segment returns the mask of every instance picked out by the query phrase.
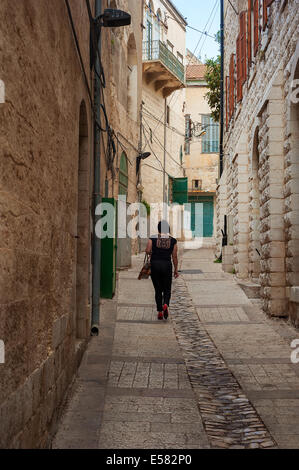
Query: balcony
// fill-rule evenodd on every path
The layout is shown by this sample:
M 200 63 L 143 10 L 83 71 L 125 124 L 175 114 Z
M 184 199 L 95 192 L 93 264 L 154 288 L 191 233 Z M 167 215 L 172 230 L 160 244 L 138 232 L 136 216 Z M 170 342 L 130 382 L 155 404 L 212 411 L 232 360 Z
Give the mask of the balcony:
M 165 44 L 158 40 L 149 42 L 147 41 L 143 42 L 143 71 L 145 78 L 147 84 L 154 83 L 155 89 L 157 91 L 161 91 L 164 98 L 168 97 L 175 91 L 185 87 L 185 70 L 184 66 L 167 47 Z

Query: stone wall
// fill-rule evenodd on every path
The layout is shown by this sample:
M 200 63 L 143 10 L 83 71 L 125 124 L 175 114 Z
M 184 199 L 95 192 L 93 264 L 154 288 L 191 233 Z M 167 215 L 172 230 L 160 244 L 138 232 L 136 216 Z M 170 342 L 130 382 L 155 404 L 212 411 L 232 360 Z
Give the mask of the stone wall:
M 123 151 L 127 157 L 128 175 L 128 188 L 127 201 L 130 205 L 138 200 L 136 168 L 138 152 L 140 129 L 140 109 L 142 94 L 142 38 L 143 30 L 142 26 L 143 12 L 143 6 L 140 0 L 116 0 L 104 2 L 103 8 L 107 7 L 118 8 L 131 14 L 131 26 L 116 28 L 105 28 L 102 33 L 103 64 L 106 78 L 106 87 L 104 91 L 104 95 L 108 118 L 115 134 L 115 140 L 117 151 L 113 171 L 108 170 L 105 155 L 105 151 L 107 139 L 104 134 L 104 148 L 102 148 L 101 181 L 102 194 L 117 199 L 119 195 L 119 175 L 120 159 Z M 118 267 L 123 267 L 131 264 L 131 253 L 135 254 L 139 249 L 137 240 L 127 239 L 118 240 L 118 247 L 123 253 L 118 253 Z
M 218 215 L 224 204 L 221 198 L 227 187 L 227 215 L 233 214 L 234 236 L 234 256 L 235 270 L 238 276 L 245 277 L 259 278 L 265 311 L 272 315 L 285 316 L 294 309 L 289 301 L 292 296 L 292 289 L 298 285 L 298 255 L 296 250 L 298 235 L 298 221 L 295 202 L 298 191 L 297 167 L 298 163 L 298 109 L 290 97 L 294 89 L 291 82 L 296 79 L 298 56 L 296 49 L 298 42 L 298 28 L 299 16 L 298 3 L 294 0 L 283 2 L 273 2 L 269 10 L 269 23 L 265 30 L 261 30 L 259 50 L 247 74 L 247 80 L 243 87 L 243 100 L 236 104 L 235 111 L 224 137 L 225 171 L 220 180 L 218 190 Z M 229 63 L 231 54 L 236 52 L 236 39 L 239 32 L 239 19 L 228 2 L 225 1 L 225 76 L 229 76 Z M 247 9 L 247 1 L 233 3 L 241 11 Z M 222 222 L 220 218 L 218 230 L 218 238 Z
M 142 85 L 143 113 L 143 127 L 144 131 L 142 136 L 144 152 L 151 152 L 151 157 L 142 163 L 141 177 L 142 176 L 143 197 L 149 204 L 163 202 L 163 178 L 164 156 L 164 133 L 165 111 L 165 100 L 163 96 L 163 89 L 159 88 L 152 80 L 148 80 L 144 72 Z M 184 149 L 185 135 L 185 106 L 186 96 L 185 89 L 183 88 L 172 92 L 167 98 L 167 104 L 169 107 L 169 120 L 166 131 L 167 135 L 166 154 L 166 193 L 168 194 L 170 187 L 168 177 L 177 178 L 184 176 L 183 166 L 180 158 L 181 153 Z M 168 28 L 162 27 L 161 30 L 160 40 L 167 44 L 168 40 L 174 47 L 173 52 L 175 56 L 180 53 L 185 61 L 186 39 L 186 29 L 183 23 L 183 19 L 179 16 L 167 0 L 155 0 L 152 4 L 152 8 L 155 13 L 160 9 L 163 21 L 165 20 L 165 15 L 171 15 L 177 19 L 177 21 L 167 20 Z M 168 80 L 176 77 L 169 73 Z M 167 70 L 165 63 L 162 67 Z M 143 41 L 147 38 L 144 36 Z
M 203 145 L 202 138 L 195 138 L 190 142 L 190 154 L 184 156 L 184 166 L 186 174 L 188 178 L 188 187 L 189 191 L 192 191 L 192 180 L 201 180 L 202 184 L 202 191 L 215 193 L 216 189 L 216 184 L 219 174 L 219 170 L 218 166 L 219 160 L 219 154 L 213 153 L 202 153 Z M 185 114 L 190 116 L 191 120 L 195 123 L 201 122 L 201 114 L 206 115 L 211 114 L 211 110 L 205 96 L 206 96 L 208 90 L 203 79 L 199 78 L 197 84 L 191 82 L 187 82 L 186 95 L 186 107 Z M 188 55 L 186 59 L 188 62 Z
M 91 315 L 91 253 L 93 170 L 93 120 L 88 89 L 79 60 L 65 2 L 61 0 L 46 1 L 24 0 L 3 0 L 0 7 L 0 12 L 3 23 L 0 34 L 1 49 L 0 76 L 6 86 L 6 102 L 0 105 L 0 215 L 1 219 L 0 272 L 0 339 L 5 342 L 6 363 L 0 366 L 0 447 L 41 448 L 47 447 L 55 430 L 62 404 L 80 362 L 90 333 Z M 108 118 L 116 136 L 117 154 L 113 174 L 107 170 L 105 151 L 107 138 L 104 134 L 101 151 L 101 193 L 110 197 L 118 197 L 119 162 L 121 153 L 125 152 L 128 159 L 128 202 L 135 202 L 137 198 L 136 159 L 138 154 L 142 69 L 141 60 L 142 4 L 137 0 L 103 2 L 103 7 L 120 8 L 132 14 L 132 25 L 126 28 L 108 29 L 103 30 L 103 62 L 106 78 L 104 94 Z M 70 0 L 70 6 L 78 39 L 91 96 L 93 96 L 93 81 L 90 66 L 90 29 L 85 0 Z M 132 243 L 132 251 L 138 250 L 137 243 Z M 95 2 L 91 0 L 91 6 L 94 12 Z

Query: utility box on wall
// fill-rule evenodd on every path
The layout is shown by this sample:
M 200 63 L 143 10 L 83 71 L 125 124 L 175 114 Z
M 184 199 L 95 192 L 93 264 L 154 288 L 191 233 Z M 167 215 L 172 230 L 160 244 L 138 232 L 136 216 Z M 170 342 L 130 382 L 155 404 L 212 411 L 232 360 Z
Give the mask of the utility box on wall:
M 112 299 L 115 293 L 116 285 L 116 252 L 117 248 L 116 241 L 116 204 L 115 199 L 111 198 L 103 198 L 101 203 L 106 203 L 111 204 L 114 208 L 114 218 L 113 222 L 114 226 L 114 237 L 110 238 L 106 237 L 101 240 L 101 298 Z

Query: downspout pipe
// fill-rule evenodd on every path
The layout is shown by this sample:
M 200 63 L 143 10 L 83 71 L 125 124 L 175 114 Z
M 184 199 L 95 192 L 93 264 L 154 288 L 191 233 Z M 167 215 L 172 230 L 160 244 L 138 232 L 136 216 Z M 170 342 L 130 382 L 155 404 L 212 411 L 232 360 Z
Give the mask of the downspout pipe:
M 92 279 L 92 311 L 91 334 L 93 336 L 98 336 L 99 332 L 100 310 L 100 293 L 101 271 L 101 240 L 95 234 L 96 225 L 100 217 L 95 215 L 96 208 L 101 202 L 102 199 L 100 193 L 101 192 L 100 181 L 101 170 L 100 165 L 101 155 L 100 134 L 101 132 L 98 125 L 95 122 L 94 127 L 94 185 L 93 208 L 93 243 L 92 252 L 93 264 L 92 270 L 93 274 Z M 100 79 L 95 72 L 94 93 L 94 109 L 97 123 L 101 122 L 100 110 L 101 100 L 101 86 Z M 95 5 L 96 13 L 96 17 L 100 16 L 102 12 L 102 0 L 96 0 Z M 95 58 L 95 66 L 99 71 L 100 67 L 98 53 L 97 55 L 94 50 Z M 101 50 L 101 34 L 98 43 L 99 52 Z
M 223 148 L 224 136 L 224 0 L 220 0 L 220 15 L 221 41 L 220 51 L 221 55 L 221 81 L 220 88 L 221 86 L 220 93 L 220 179 L 222 175 L 224 167 L 223 165 L 224 161 L 224 152 Z

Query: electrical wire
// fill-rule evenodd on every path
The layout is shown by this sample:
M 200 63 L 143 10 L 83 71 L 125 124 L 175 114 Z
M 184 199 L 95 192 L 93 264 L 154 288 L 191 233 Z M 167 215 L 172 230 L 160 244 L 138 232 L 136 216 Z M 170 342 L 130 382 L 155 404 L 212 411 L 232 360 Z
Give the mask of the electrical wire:
M 163 151 L 165 150 L 167 154 L 170 158 L 175 163 L 180 167 L 183 168 L 182 165 L 177 162 L 167 150 L 161 142 L 156 136 L 153 136 L 153 137 L 158 145 L 160 146 Z M 150 128 L 149 124 L 145 121 L 145 122 L 149 128 L 150 130 Z M 145 127 L 144 128 L 145 130 Z
M 143 133 L 146 140 L 147 144 L 149 147 L 154 157 L 155 157 L 162 169 L 163 172 L 164 170 L 164 168 L 160 160 L 157 156 L 152 147 L 145 133 L 145 128 L 146 127 L 142 126 L 143 130 Z
M 158 170 L 164 172 L 170 177 L 172 177 L 164 168 L 160 160 L 157 156 L 152 147 L 145 133 L 145 128 L 143 125 L 143 133 L 149 147 L 152 152 L 153 156 L 155 157 L 162 169 L 163 170 Z M 143 162 L 142 165 L 145 165 Z M 171 158 L 173 159 L 172 156 Z M 149 166 L 148 164 L 147 166 Z
M 73 35 L 75 42 L 77 51 L 79 58 L 80 63 L 84 78 L 84 79 L 88 93 L 91 105 L 93 106 L 93 101 L 91 91 L 89 85 L 89 83 L 85 69 L 83 60 L 80 47 L 79 42 L 74 23 L 73 19 L 70 5 L 68 0 L 65 0 L 66 7 L 68 12 L 68 16 L 70 21 L 71 26 Z
M 211 35 L 206 32 L 202 31 L 187 24 L 186 27 L 195 31 L 201 34 L 213 39 L 213 40 L 217 42 L 217 41 L 214 36 Z M 178 24 L 183 25 L 185 24 L 183 22 L 179 22 L 177 19 L 172 16 L 168 16 L 167 14 L 167 18 L 176 21 Z
M 165 126 L 170 130 L 174 132 L 182 137 L 185 137 L 185 134 L 182 133 L 177 129 L 169 125 Z M 157 118 L 150 112 L 144 108 L 143 107 L 144 112 L 149 116 L 147 117 L 154 119 L 152 120 L 158 121 L 158 118 Z
M 216 0 L 207 22 L 205 28 L 208 28 L 210 32 L 210 30 L 214 21 L 217 11 L 216 6 L 217 8 L 218 0 Z M 191 62 L 192 58 L 195 54 L 199 46 L 201 41 L 203 38 L 203 36 L 201 36 L 192 55 L 191 56 L 188 63 L 186 67 L 186 69 L 188 68 Z M 205 37 L 199 53 L 199 57 L 201 55 L 205 42 L 207 38 Z M 177 94 L 175 102 L 174 101 L 173 105 L 174 107 L 178 99 L 179 95 Z M 170 106 L 171 103 L 173 98 L 174 98 L 175 94 L 173 94 L 170 101 L 168 105 Z M 165 117 L 165 113 L 164 111 L 164 115 Z
M 239 16 L 239 13 L 238 12 L 232 3 L 231 0 L 228 0 L 236 15 Z
M 205 28 L 207 28 L 209 24 L 215 9 L 217 5 L 219 0 L 216 0 L 214 5 L 207 22 Z M 192 58 L 193 55 L 194 57 L 198 48 L 203 37 L 204 36 L 201 36 L 196 46 L 192 56 L 190 57 L 187 67 L 190 65 Z M 163 111 L 163 113 L 161 117 L 158 121 L 158 123 L 154 131 L 154 133 L 156 132 L 158 128 L 163 122 L 165 118 L 165 111 Z M 175 95 L 175 93 L 174 92 L 168 104 L 169 107 Z M 176 100 L 174 104 L 176 103 L 179 95 L 178 94 Z M 210 24 L 209 31 L 210 31 L 211 26 Z

